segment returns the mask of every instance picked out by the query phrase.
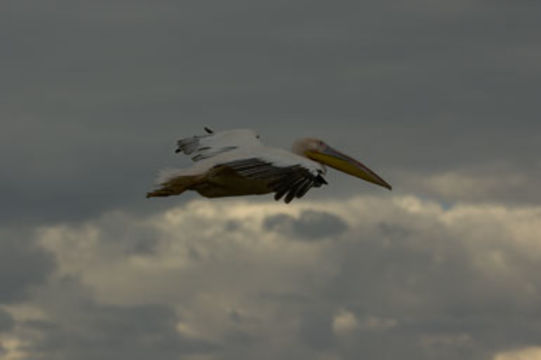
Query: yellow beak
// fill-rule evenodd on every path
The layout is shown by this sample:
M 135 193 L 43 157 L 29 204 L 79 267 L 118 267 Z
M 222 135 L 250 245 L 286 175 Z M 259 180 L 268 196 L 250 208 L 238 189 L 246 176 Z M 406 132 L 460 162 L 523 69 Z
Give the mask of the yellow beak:
M 305 155 L 309 158 L 348 174 L 355 176 L 364 180 L 392 190 L 392 187 L 387 182 L 366 166 L 360 162 L 344 154 L 343 154 L 327 145 L 322 151 L 307 151 Z

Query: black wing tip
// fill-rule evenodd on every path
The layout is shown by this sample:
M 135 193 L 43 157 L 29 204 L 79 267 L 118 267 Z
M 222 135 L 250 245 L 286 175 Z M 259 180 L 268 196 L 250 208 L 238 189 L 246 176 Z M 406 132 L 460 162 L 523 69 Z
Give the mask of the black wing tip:
M 213 130 L 208 127 L 205 126 L 204 129 L 208 134 L 213 134 L 214 132 Z
M 318 175 L 316 178 L 320 184 L 320 185 L 323 184 L 328 185 L 328 182 L 322 177 L 324 176 Z

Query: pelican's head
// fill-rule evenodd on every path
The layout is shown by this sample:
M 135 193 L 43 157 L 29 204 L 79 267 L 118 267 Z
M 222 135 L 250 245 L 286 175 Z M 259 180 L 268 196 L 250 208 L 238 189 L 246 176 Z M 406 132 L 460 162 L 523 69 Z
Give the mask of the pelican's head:
M 369 168 L 360 162 L 334 149 L 321 140 L 313 138 L 304 138 L 296 141 L 293 145 L 292 151 L 297 154 L 331 167 L 346 173 L 360 178 L 364 180 L 384 187 L 390 190 L 393 188 L 390 185 Z

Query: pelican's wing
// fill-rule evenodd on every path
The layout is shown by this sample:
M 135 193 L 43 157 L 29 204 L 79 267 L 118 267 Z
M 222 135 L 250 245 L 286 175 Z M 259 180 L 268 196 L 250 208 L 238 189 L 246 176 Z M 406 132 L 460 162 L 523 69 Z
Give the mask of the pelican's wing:
M 209 134 L 195 136 L 178 140 L 176 152 L 182 152 L 187 155 L 190 155 L 193 161 L 197 161 L 210 158 L 220 154 L 236 150 L 257 146 L 262 146 L 258 136 L 254 131 L 245 129 L 233 130 L 213 133 L 206 129 Z
M 288 203 L 294 198 L 299 198 L 305 195 L 308 190 L 313 187 L 319 187 L 323 184 L 328 184 L 322 176 L 322 171 L 315 167 L 308 166 L 302 163 L 291 165 L 279 165 L 260 158 L 249 158 L 247 159 L 236 160 L 217 165 L 223 167 L 233 170 L 239 175 L 254 180 L 263 180 L 268 183 L 269 188 L 275 193 L 274 200 L 279 200 L 285 196 L 284 202 Z

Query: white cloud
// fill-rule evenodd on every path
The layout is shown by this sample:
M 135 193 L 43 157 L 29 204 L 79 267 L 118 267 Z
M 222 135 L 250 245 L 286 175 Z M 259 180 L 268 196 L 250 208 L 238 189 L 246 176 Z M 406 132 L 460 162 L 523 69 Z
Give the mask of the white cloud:
M 531 347 L 527 347 L 516 350 L 508 351 L 499 353 L 494 356 L 493 360 L 541 360 L 541 346 L 533 346 Z
M 361 323 L 360 328 L 367 331 L 383 331 L 391 329 L 397 326 L 398 322 L 396 319 L 391 318 L 387 318 L 372 316 L 367 316 Z
M 521 202 L 530 204 L 540 200 L 537 180 L 539 176 L 539 169 L 530 164 L 529 172 L 523 171 L 508 164 L 492 164 L 470 169 L 455 169 L 451 171 L 420 175 L 412 172 L 402 173 L 400 177 L 403 185 L 406 189 L 415 189 L 415 193 L 424 193 L 433 198 L 443 199 L 447 202 L 469 202 L 506 203 Z
M 268 202 L 247 202 L 240 200 L 196 201 L 146 217 L 113 212 L 79 224 L 62 224 L 43 227 L 37 232 L 40 244 L 55 256 L 58 266 L 44 297 L 38 297 L 29 306 L 38 319 L 53 321 L 63 313 L 57 307 L 77 309 L 78 301 L 96 301 L 98 314 L 104 311 L 99 305 L 116 309 L 157 304 L 174 308 L 179 317 L 174 330 L 183 338 L 220 344 L 222 358 L 240 358 L 268 352 L 276 359 L 284 355 L 279 349 L 293 349 L 300 358 L 314 358 L 317 353 L 347 359 L 350 352 L 366 351 L 376 357 L 387 351 L 374 342 L 364 343 L 362 337 L 381 336 L 400 354 L 404 342 L 418 345 L 408 350 L 411 358 L 431 356 L 443 346 L 450 355 L 461 347 L 481 344 L 479 348 L 495 346 L 489 331 L 496 316 L 515 317 L 515 311 L 534 311 L 539 305 L 536 300 L 541 293 L 541 283 L 535 275 L 541 255 L 541 248 L 534 234 L 541 232 L 541 207 L 464 204 L 449 208 L 414 196 L 376 197 L 364 196 L 342 201 L 300 202 L 294 206 Z M 285 214 L 290 222 L 301 218 L 306 211 L 317 215 L 314 221 L 326 221 L 326 214 L 343 222 L 340 232 L 328 232 L 324 241 L 295 241 L 293 233 L 278 231 L 265 225 L 267 219 Z M 80 280 L 87 291 L 63 294 L 65 277 Z M 509 331 L 519 337 L 523 325 L 518 321 Z M 19 319 L 32 319 L 32 313 L 19 310 Z M 467 317 L 463 326 L 457 326 L 457 313 Z M 196 354 L 189 355 L 207 357 L 213 354 Z M 504 305 L 511 313 L 500 312 Z
M 421 337 L 421 344 L 426 347 L 445 346 L 459 346 L 457 347 L 470 346 L 472 343 L 472 339 L 470 335 L 463 333 L 457 334 L 428 334 Z
M 332 324 L 332 328 L 335 333 L 339 335 L 348 333 L 353 331 L 357 329 L 359 325 L 356 316 L 352 312 L 342 309 L 334 316 Z

